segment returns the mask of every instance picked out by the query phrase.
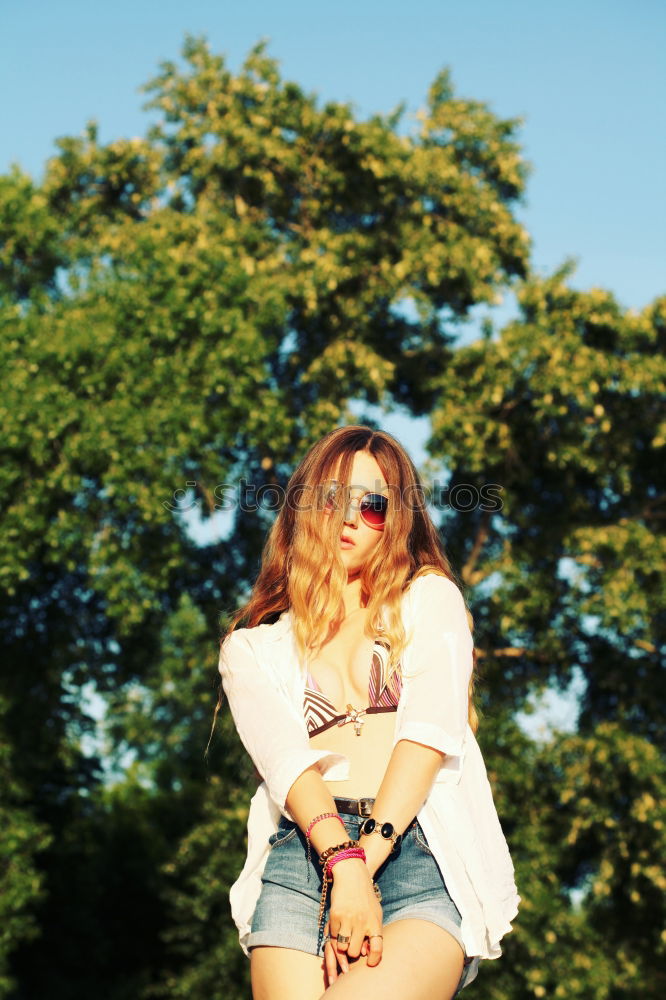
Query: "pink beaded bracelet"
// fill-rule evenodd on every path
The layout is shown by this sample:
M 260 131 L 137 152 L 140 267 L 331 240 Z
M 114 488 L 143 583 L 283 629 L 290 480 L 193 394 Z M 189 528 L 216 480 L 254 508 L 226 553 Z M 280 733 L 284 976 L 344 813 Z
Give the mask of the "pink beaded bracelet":
M 329 813 L 324 813 L 317 816 L 308 825 L 305 836 L 309 839 L 313 827 L 320 821 L 327 818 L 334 818 L 339 820 L 344 825 L 342 818 L 338 813 L 328 812 Z
M 310 834 L 315 825 L 320 821 L 324 819 L 331 818 L 337 819 L 345 826 L 344 821 L 338 813 L 328 812 L 319 815 L 312 819 L 308 826 L 305 834 L 307 843 L 306 879 L 309 884 L 310 878 L 311 850 Z

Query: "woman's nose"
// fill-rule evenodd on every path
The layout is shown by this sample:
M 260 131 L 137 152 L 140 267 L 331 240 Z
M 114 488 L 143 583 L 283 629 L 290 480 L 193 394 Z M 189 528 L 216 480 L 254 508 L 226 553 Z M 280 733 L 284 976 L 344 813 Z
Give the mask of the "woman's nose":
M 350 500 L 346 508 L 344 522 L 346 523 L 355 524 L 358 519 L 359 513 L 359 508 L 358 503 Z

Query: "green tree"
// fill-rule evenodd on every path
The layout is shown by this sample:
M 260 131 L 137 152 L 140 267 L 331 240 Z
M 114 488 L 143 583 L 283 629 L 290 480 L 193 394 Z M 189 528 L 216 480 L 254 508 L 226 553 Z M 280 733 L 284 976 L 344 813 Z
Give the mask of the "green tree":
M 483 989 L 495 1000 L 658 997 L 664 990 L 663 900 L 663 705 L 656 699 L 664 652 L 663 466 L 666 299 L 638 313 L 624 312 L 607 291 L 573 291 L 567 267 L 546 280 L 527 276 L 529 241 L 513 215 L 526 178 L 513 121 L 499 121 L 485 105 L 457 98 L 446 72 L 437 77 L 415 128 L 405 128 L 403 111 L 358 122 L 349 105 L 324 104 L 283 78 L 259 45 L 236 75 L 202 41 L 187 40 L 182 68 L 168 62 L 148 88 L 159 120 L 146 137 L 100 144 L 92 124 L 82 138 L 61 139 L 39 185 L 16 170 L 0 179 L 0 364 L 3 372 L 0 555 L 5 761 L 13 792 L 2 803 L 12 857 L 2 956 L 22 1000 L 165 998 L 247 996 L 247 967 L 228 914 L 227 892 L 241 865 L 251 767 L 224 713 L 207 768 L 202 758 L 216 692 L 217 630 L 255 574 L 271 510 L 233 507 L 223 543 L 195 544 L 187 518 L 210 519 L 223 503 L 218 484 L 285 485 L 297 456 L 322 432 L 351 419 L 359 402 L 431 416 L 431 488 L 449 490 L 441 515 L 442 537 L 468 588 L 479 655 L 480 740 L 516 866 L 523 905 L 501 962 L 483 965 Z M 585 685 L 576 726 L 538 740 L 527 738 L 515 718 L 551 687 L 563 689 L 576 677 Z M 475 303 L 492 303 L 507 283 L 523 278 L 518 319 L 464 347 L 455 345 L 461 324 Z M 105 700 L 104 746 L 88 704 L 90 690 Z
M 567 265 L 547 280 L 531 279 L 519 291 L 521 316 L 500 331 L 458 350 L 450 368 L 437 379 L 439 399 L 432 413 L 432 477 L 446 471 L 449 507 L 442 525 L 469 589 L 479 627 L 483 719 L 479 734 L 516 860 L 519 890 L 524 897 L 515 932 L 505 942 L 509 960 L 488 968 L 484 981 L 493 1000 L 522 997 L 623 998 L 661 996 L 666 982 L 663 859 L 665 821 L 664 703 L 656 696 L 663 686 L 666 589 L 663 530 L 666 359 L 666 299 L 659 299 L 640 313 L 624 312 L 605 290 L 575 291 L 566 283 L 572 268 Z M 555 732 L 542 741 L 527 741 L 515 727 L 515 710 L 528 709 L 549 686 L 563 691 L 576 675 L 584 682 L 575 732 Z M 458 510 L 490 483 L 500 484 L 501 508 Z
M 100 144 L 92 123 L 81 138 L 63 138 L 38 184 L 16 169 L 0 180 L 0 364 L 3 372 L 0 537 L 0 615 L 4 636 L 2 690 L 17 780 L 30 790 L 35 819 L 55 836 L 41 862 L 46 893 L 38 917 L 48 935 L 15 955 L 23 997 L 88 997 L 91 989 L 115 1000 L 155 987 L 177 991 L 193 975 L 201 992 L 237 990 L 238 955 L 225 950 L 220 967 L 191 972 L 200 959 L 174 929 L 181 918 L 198 921 L 215 894 L 186 914 L 179 910 L 188 886 L 206 887 L 193 868 L 216 815 L 215 804 L 252 779 L 227 723 L 214 747 L 208 778 L 202 759 L 215 692 L 216 636 L 222 612 L 231 608 L 255 572 L 270 510 L 236 511 L 225 544 L 195 545 L 175 498 L 184 492 L 204 520 L 217 512 L 216 485 L 245 479 L 256 486 L 285 483 L 295 455 L 329 427 L 352 418 L 351 400 L 408 405 L 416 413 L 427 412 L 435 398 L 426 381 L 451 361 L 455 327 L 475 303 L 491 303 L 504 285 L 527 270 L 528 238 L 513 214 L 526 172 L 515 137 L 518 121 L 499 121 L 485 105 L 457 98 L 445 72 L 434 83 L 416 128 L 402 129 L 403 111 L 358 122 L 348 104 L 320 103 L 281 75 L 260 44 L 234 76 L 201 40 L 187 40 L 182 68 L 167 63 L 149 88 L 159 120 L 146 137 Z M 221 838 L 242 852 L 241 808 L 220 814 Z M 87 701 L 92 691 L 107 704 L 103 749 Z M 113 794 L 104 788 L 105 766 L 125 767 L 133 759 L 125 783 Z M 135 827 L 137 865 L 116 863 L 127 848 L 127 828 Z M 145 928 L 145 961 L 129 943 L 140 924 Z M 175 915 L 171 930 L 153 918 L 162 905 Z M 153 944 L 163 930 L 172 951 L 160 958 Z M 127 926 L 123 916 L 132 897 L 140 900 Z M 126 950 L 114 962 L 112 941 Z
M 27 792 L 15 779 L 10 745 L 4 735 L 4 717 L 7 707 L 4 697 L 0 699 L 0 998 L 7 997 L 16 983 L 10 973 L 10 956 L 17 944 L 35 937 L 38 933 L 34 910 L 43 892 L 43 878 L 35 863 L 36 855 L 48 846 L 50 837 L 44 824 L 37 823 L 29 807 Z
M 475 638 L 479 653 L 480 739 L 502 822 L 514 856 L 522 904 L 513 932 L 503 941 L 504 960 L 483 965 L 480 982 L 491 1000 L 554 996 L 566 1000 L 625 1000 L 662 996 L 665 980 L 663 928 L 666 883 L 663 876 L 665 779 L 663 705 L 654 695 L 663 687 L 664 607 L 663 477 L 664 411 L 666 300 L 660 299 L 639 314 L 624 312 L 606 291 L 577 292 L 568 286 L 569 266 L 546 280 L 532 278 L 519 289 L 520 318 L 455 352 L 447 370 L 424 382 L 425 391 L 435 393 L 428 470 L 431 498 L 442 510 L 442 536 L 465 582 L 477 624 Z M 542 739 L 529 739 L 517 725 L 516 712 L 530 710 L 543 692 L 583 678 L 579 715 L 567 732 L 554 731 Z M 205 904 L 215 896 L 194 889 L 177 911 L 196 941 L 215 914 Z M 174 982 L 165 995 L 176 997 L 191 977 Z M 206 974 L 192 949 L 190 970 Z

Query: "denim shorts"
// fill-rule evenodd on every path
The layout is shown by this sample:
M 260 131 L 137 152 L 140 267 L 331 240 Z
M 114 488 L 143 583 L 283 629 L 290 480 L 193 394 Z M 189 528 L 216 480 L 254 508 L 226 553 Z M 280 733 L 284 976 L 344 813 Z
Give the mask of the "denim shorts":
M 318 921 L 322 884 L 322 871 L 315 849 L 308 864 L 306 837 L 295 823 L 282 816 L 276 832 L 269 839 L 270 847 L 262 877 L 262 887 L 252 920 L 247 949 L 260 945 L 290 948 L 316 955 L 323 955 L 323 943 L 318 947 L 319 930 Z M 420 825 L 415 818 L 405 832 L 398 850 L 393 852 L 376 872 L 375 879 L 381 890 L 384 926 L 405 918 L 421 918 L 441 926 L 464 947 L 460 930 L 461 916 L 451 897 Z M 480 958 L 466 957 L 456 994 L 476 978 Z M 340 812 L 350 839 L 357 840 L 363 817 Z M 328 903 L 323 923 L 329 919 Z

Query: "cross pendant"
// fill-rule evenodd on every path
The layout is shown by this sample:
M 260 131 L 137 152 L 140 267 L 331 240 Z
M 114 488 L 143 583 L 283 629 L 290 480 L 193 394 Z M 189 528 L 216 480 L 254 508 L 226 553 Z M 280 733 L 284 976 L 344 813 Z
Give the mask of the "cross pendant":
M 360 736 L 362 727 L 364 722 L 365 710 L 355 710 L 352 705 L 348 704 L 346 707 L 347 711 L 347 716 L 345 721 L 350 721 L 353 723 L 356 736 Z

